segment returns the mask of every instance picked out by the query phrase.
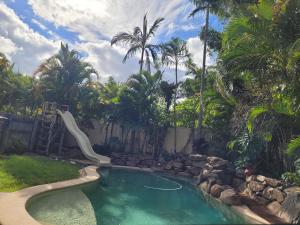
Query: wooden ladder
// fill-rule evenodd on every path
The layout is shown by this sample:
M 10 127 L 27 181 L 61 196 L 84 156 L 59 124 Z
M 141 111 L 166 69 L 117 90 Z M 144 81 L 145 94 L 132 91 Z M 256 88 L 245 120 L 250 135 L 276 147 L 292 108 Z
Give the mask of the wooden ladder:
M 38 135 L 37 133 L 36 151 L 39 153 L 44 154 L 48 156 L 51 145 L 55 138 L 57 134 L 56 128 L 57 126 L 57 104 L 52 102 L 45 102 L 43 105 L 43 111 L 40 123 L 39 130 Z

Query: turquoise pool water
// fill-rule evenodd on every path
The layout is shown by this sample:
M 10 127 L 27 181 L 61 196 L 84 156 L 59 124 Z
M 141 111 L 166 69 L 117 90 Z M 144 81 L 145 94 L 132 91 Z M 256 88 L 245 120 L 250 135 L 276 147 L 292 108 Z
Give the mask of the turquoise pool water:
M 186 225 L 209 224 L 230 224 L 243 222 L 226 218 L 222 213 L 209 205 L 202 197 L 201 193 L 196 190 L 192 185 L 186 182 L 148 172 L 120 169 L 106 169 L 101 171 L 102 175 L 101 181 L 92 185 L 85 186 L 79 189 L 65 190 L 38 197 L 29 204 L 28 210 L 33 217 L 45 224 L 49 224 L 62 225 L 66 224 L 99 225 Z

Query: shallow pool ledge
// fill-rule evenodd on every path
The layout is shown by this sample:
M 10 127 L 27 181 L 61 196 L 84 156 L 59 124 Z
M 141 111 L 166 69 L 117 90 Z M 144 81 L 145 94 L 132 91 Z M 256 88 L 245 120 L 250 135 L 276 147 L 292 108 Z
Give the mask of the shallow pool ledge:
M 54 183 L 35 186 L 20 190 L 15 192 L 9 193 L 0 193 L 0 225 L 41 225 L 40 223 L 30 216 L 26 209 L 26 204 L 31 198 L 35 196 L 46 192 L 65 188 L 93 182 L 98 180 L 101 177 L 97 171 L 98 167 L 96 166 L 89 166 L 80 170 L 80 177 L 77 179 L 68 180 Z

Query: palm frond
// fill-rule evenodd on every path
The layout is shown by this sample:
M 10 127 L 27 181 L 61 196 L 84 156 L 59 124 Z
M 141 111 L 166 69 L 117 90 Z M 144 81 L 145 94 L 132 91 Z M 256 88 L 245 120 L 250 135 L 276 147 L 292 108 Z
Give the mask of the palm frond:
M 132 43 L 136 40 L 136 37 L 131 34 L 125 32 L 121 32 L 119 33 L 113 37 L 111 41 L 111 45 L 118 44 L 116 43 L 122 42 L 127 43 L 125 44 Z
M 294 156 L 295 155 L 297 150 L 300 150 L 300 136 L 297 137 L 293 139 L 289 142 L 287 150 L 287 154 L 290 156 Z
M 165 18 L 159 18 L 155 20 L 155 21 L 149 30 L 147 38 L 148 39 L 153 36 L 154 36 L 154 35 L 160 24 L 164 19 Z
M 247 128 L 249 133 L 252 134 L 254 129 L 254 123 L 257 118 L 264 113 L 269 112 L 270 110 L 268 106 L 258 106 L 254 107 L 250 110 L 247 122 Z
M 125 63 L 128 59 L 129 58 L 136 54 L 136 53 L 140 48 L 140 46 L 139 45 L 135 45 L 131 47 L 127 52 L 123 59 L 123 63 Z

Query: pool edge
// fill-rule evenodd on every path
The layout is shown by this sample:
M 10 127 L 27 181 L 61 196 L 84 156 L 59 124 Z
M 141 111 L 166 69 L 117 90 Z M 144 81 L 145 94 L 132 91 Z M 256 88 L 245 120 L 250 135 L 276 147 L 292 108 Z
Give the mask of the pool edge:
M 88 166 L 80 170 L 80 177 L 76 179 L 69 180 L 35 186 L 23 189 L 15 192 L 9 193 L 0 193 L 0 225 L 18 225 L 22 224 L 31 225 L 42 225 L 37 221 L 27 212 L 26 207 L 28 202 L 34 197 L 41 194 L 52 191 L 80 185 L 94 182 L 100 179 L 100 174 L 96 171 L 100 168 L 97 166 Z

